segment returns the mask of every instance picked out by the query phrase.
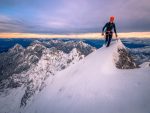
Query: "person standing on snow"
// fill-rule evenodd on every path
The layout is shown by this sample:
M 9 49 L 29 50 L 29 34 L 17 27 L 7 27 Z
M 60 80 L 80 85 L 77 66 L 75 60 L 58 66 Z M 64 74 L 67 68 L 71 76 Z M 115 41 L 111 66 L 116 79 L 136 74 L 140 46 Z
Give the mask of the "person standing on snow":
M 112 30 L 114 30 L 117 41 L 118 40 L 117 36 L 118 37 L 117 35 L 116 28 L 114 21 L 115 17 L 113 16 L 111 16 L 110 19 L 110 21 L 106 23 L 102 30 L 102 36 L 104 36 L 104 31 L 105 33 L 105 43 L 106 47 L 109 47 L 113 34 Z

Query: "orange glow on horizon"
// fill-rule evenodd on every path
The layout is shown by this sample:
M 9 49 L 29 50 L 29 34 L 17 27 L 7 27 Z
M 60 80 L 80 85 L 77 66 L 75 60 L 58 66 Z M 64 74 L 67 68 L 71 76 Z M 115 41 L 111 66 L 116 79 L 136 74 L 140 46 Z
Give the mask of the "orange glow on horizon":
M 26 33 L 0 33 L 0 38 L 90 38 L 88 39 L 92 38 L 97 39 L 102 38 L 104 37 L 100 34 L 102 33 L 84 33 L 68 34 L 42 34 Z M 118 37 L 121 38 L 150 38 L 150 32 L 130 32 L 126 33 L 118 33 Z

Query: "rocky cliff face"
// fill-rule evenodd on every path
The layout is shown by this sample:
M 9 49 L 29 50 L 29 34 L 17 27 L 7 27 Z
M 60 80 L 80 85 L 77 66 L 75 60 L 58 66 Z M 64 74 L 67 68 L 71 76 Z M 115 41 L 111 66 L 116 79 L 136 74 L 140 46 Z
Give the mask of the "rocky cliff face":
M 115 59 L 115 64 L 118 69 L 130 69 L 139 68 L 139 67 L 135 61 L 134 60 L 133 56 L 131 56 L 131 55 L 124 45 L 123 46 L 122 42 L 119 42 L 120 44 L 117 49 L 117 54 L 116 52 L 117 56 L 117 59 Z
M 136 62 L 132 59 L 134 58 L 128 53 L 126 49 L 118 49 L 119 57 L 118 63 L 117 61 L 116 63 L 116 67 L 120 69 L 132 69 L 140 67 L 135 63 Z

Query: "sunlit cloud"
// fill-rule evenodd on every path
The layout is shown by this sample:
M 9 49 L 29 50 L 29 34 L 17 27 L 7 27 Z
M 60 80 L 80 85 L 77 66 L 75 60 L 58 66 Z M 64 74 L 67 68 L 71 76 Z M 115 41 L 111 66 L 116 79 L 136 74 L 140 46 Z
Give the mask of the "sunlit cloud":
M 57 34 L 42 34 L 26 33 L 0 33 L 0 38 L 76 38 L 91 39 L 101 39 L 105 37 L 100 34 L 102 33 L 85 33 L 69 34 L 61 34 L 63 35 Z M 119 33 L 118 36 L 120 38 L 150 38 L 150 32 L 132 32 L 128 33 Z

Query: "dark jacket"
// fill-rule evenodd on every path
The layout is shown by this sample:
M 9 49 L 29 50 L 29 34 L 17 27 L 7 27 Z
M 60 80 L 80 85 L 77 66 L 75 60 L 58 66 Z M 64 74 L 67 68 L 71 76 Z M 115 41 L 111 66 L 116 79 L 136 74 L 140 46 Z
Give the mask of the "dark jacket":
M 107 23 L 106 23 L 102 30 L 102 33 L 106 32 L 104 33 L 111 32 L 112 33 L 113 28 L 116 35 L 117 34 L 116 29 L 115 23 L 111 23 L 109 22 Z

